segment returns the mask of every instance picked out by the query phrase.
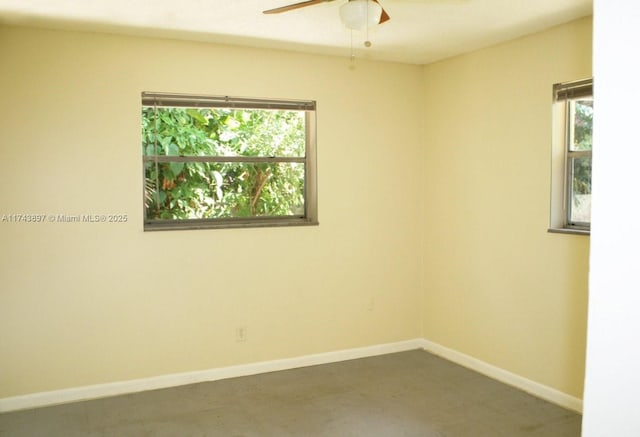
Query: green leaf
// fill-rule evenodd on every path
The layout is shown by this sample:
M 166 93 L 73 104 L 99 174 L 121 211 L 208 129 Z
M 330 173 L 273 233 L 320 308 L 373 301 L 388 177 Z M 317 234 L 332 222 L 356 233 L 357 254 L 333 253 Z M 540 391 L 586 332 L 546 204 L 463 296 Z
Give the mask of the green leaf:
M 166 155 L 169 156 L 176 156 L 179 154 L 179 150 L 178 146 L 174 143 L 170 143 L 166 148 Z
M 169 162 L 169 167 L 173 174 L 176 175 L 180 174 L 181 173 L 185 163 L 181 162 L 171 162 L 170 164 Z
M 181 151 L 185 149 L 186 145 L 186 144 L 185 140 L 183 136 L 178 136 L 176 139 L 177 145 L 178 147 Z
M 206 118 L 195 109 L 188 109 L 187 112 L 188 115 L 195 119 L 199 122 L 203 124 L 207 124 L 207 122 Z

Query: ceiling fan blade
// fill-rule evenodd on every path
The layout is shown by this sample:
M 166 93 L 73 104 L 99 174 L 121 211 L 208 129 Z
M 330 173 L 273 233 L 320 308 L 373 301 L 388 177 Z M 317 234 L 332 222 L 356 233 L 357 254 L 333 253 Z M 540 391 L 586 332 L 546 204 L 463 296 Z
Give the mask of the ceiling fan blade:
M 281 7 L 263 11 L 264 14 L 271 14 L 280 13 L 305 7 L 310 6 L 332 0 L 308 0 L 305 1 Z
M 390 20 L 390 17 L 384 9 L 383 7 L 380 19 L 378 23 L 379 24 L 381 24 L 385 22 Z M 377 3 L 382 7 L 378 0 L 372 0 Z

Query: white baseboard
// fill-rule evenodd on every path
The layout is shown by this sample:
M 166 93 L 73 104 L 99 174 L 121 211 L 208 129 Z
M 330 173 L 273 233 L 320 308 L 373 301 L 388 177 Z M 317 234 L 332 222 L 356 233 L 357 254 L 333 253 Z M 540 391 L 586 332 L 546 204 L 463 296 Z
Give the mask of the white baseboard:
M 513 373 L 457 351 L 448 348 L 439 344 L 423 339 L 420 346 L 427 351 L 460 365 L 531 394 L 535 396 L 560 406 L 582 414 L 583 402 L 581 399 L 572 396 L 560 391 Z
M 158 389 L 244 376 L 343 361 L 423 348 L 422 338 L 405 341 L 323 353 L 278 360 L 267 361 L 192 372 L 164 375 L 155 377 L 65 389 L 5 398 L 0 398 L 0 413 L 81 401 Z
M 510 372 L 454 350 L 424 339 L 415 339 L 405 341 L 276 360 L 253 363 L 206 370 L 165 375 L 154 377 L 66 389 L 31 394 L 0 399 L 0 413 L 68 403 L 139 392 L 231 378 L 343 361 L 417 349 L 423 349 L 448 360 L 566 408 L 578 412 L 582 413 L 582 400 Z

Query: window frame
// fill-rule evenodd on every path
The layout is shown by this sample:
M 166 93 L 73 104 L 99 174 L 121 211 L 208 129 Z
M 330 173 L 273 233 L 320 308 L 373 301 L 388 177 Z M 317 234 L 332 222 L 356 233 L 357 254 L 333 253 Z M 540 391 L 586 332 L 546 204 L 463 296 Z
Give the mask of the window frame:
M 575 118 L 575 102 L 578 100 L 585 100 L 586 95 L 578 98 L 568 99 L 566 104 L 567 118 L 565 129 L 566 129 L 567 140 L 565 148 L 566 152 L 565 186 L 566 194 L 565 192 L 566 213 L 565 222 L 567 228 L 588 231 L 590 230 L 590 222 L 582 222 L 573 220 L 573 204 L 572 200 L 573 196 L 573 188 L 574 162 L 578 159 L 588 158 L 592 164 L 592 150 L 571 150 L 571 146 L 574 142 L 574 136 L 575 130 L 574 126 Z
M 180 156 L 146 155 L 142 149 L 143 207 L 143 231 L 242 228 L 298 226 L 318 225 L 317 190 L 316 135 L 316 102 L 312 100 L 296 100 L 197 95 L 153 92 L 141 92 L 141 107 L 168 108 L 257 109 L 305 111 L 305 157 L 245 156 Z M 203 162 L 274 163 L 301 163 L 304 167 L 304 211 L 303 215 L 238 217 L 195 219 L 148 219 L 145 201 L 145 164 L 149 162 L 159 163 L 166 162 Z
M 573 168 L 573 164 L 576 159 L 588 157 L 592 161 L 592 150 L 586 151 L 571 151 L 571 145 L 573 141 L 573 125 L 575 106 L 574 101 L 588 98 L 593 99 L 593 78 L 568 82 L 553 84 L 552 125 L 552 159 L 550 221 L 549 232 L 590 235 L 590 222 L 580 222 L 572 220 Z

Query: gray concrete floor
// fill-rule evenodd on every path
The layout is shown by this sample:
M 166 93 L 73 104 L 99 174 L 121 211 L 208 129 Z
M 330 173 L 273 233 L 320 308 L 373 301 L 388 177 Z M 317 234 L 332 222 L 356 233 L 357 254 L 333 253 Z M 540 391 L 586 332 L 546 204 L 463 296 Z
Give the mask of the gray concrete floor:
M 0 414 L 0 437 L 40 436 L 136 436 L 389 436 L 461 437 L 506 436 L 580 436 L 581 416 L 422 351 L 417 350 L 344 362 L 186 386 L 31 410 Z

